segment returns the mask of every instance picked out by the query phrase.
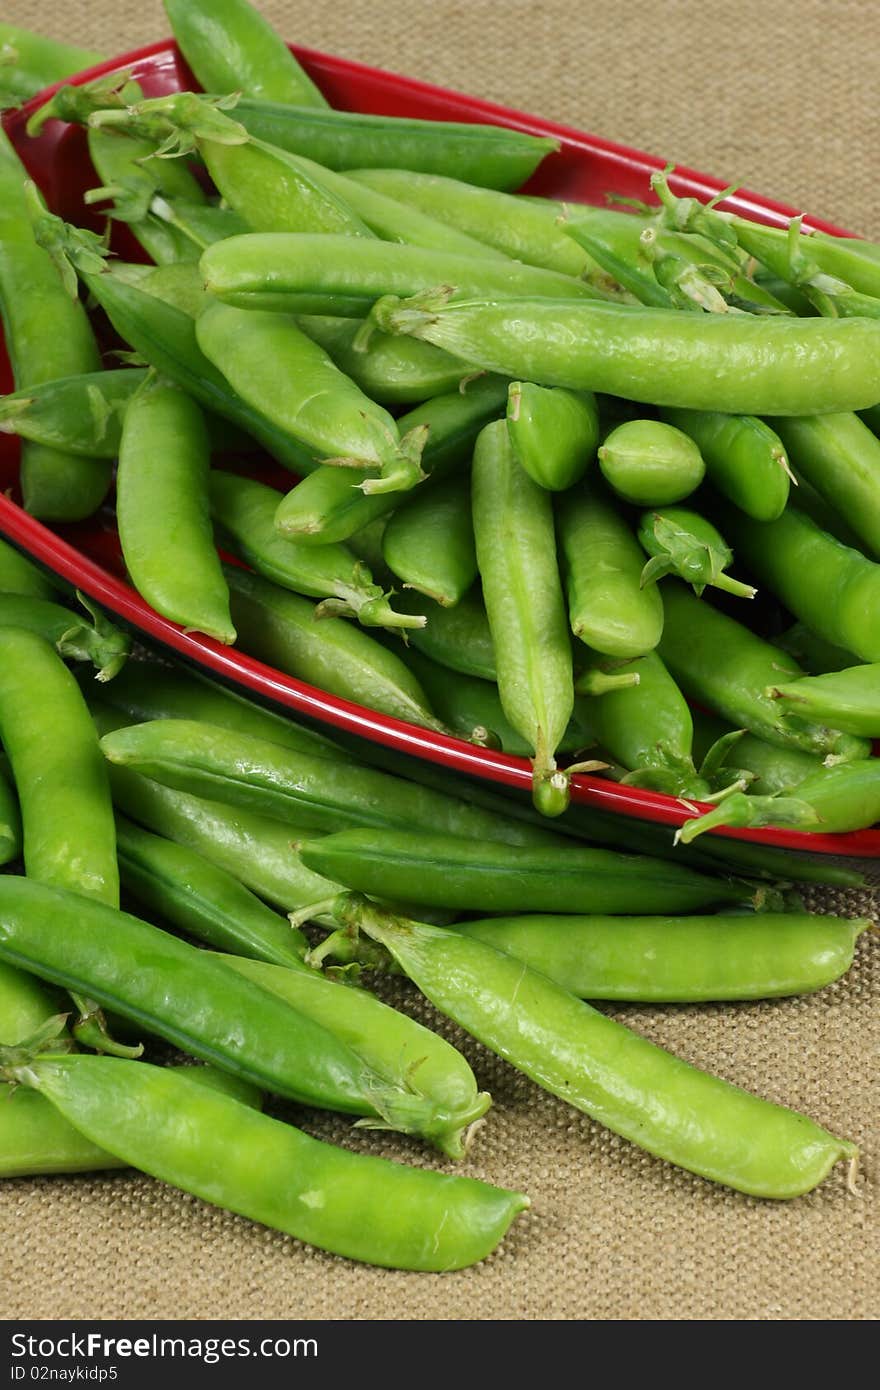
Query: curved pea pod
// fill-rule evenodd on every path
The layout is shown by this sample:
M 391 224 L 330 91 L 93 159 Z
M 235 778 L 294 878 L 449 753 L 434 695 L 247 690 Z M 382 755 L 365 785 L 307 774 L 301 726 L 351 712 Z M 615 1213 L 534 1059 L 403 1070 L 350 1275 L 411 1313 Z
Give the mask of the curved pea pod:
M 47 1097 L 75 1127 L 96 1144 L 110 1147 L 120 1159 L 170 1184 L 333 1253 L 383 1267 L 444 1272 L 476 1263 L 494 1251 L 517 1214 L 529 1206 L 527 1197 L 473 1179 L 409 1167 L 371 1156 L 356 1154 L 313 1139 L 290 1125 L 257 1113 L 228 1098 L 213 1095 L 168 1068 L 112 1062 L 98 1057 L 39 1058 L 15 1075 Z M 284 1185 L 277 1182 L 281 1172 L 289 1175 Z
M 421 475 L 418 459 L 423 440 L 419 432 L 401 440 L 393 417 L 374 403 L 338 369 L 326 353 L 299 329 L 292 317 L 250 313 L 214 302 L 198 318 L 195 331 L 201 349 L 237 393 L 287 435 L 296 439 L 315 461 L 329 461 L 355 469 L 378 468 L 387 484 L 393 478 L 405 487 Z
M 337 367 L 353 380 L 371 399 L 385 405 L 410 404 L 428 400 L 445 392 L 456 391 L 470 369 L 442 350 L 414 339 L 395 338 L 379 332 L 372 333 L 366 346 L 362 349 L 356 345 L 362 322 L 356 319 L 314 315 L 304 315 L 297 318 L 298 326 L 331 357 Z
M 880 664 L 874 663 L 814 676 L 804 676 L 794 681 L 777 683 L 768 691 L 785 713 L 828 724 L 845 732 L 870 738 L 880 737 Z
M 326 100 L 281 37 L 255 6 L 244 0 L 164 0 L 164 6 L 176 41 L 202 87 L 209 91 L 247 91 L 250 96 L 301 106 L 326 107 Z
M 571 648 L 566 626 L 564 601 L 557 563 L 551 499 L 515 461 L 505 421 L 486 425 L 477 440 L 472 467 L 473 524 L 477 558 L 495 657 L 498 691 L 506 718 L 529 745 L 533 768 L 533 798 L 537 808 L 550 816 L 561 814 L 568 802 L 568 776 L 556 768 L 555 754 L 572 715 L 574 698 Z
M 537 971 L 474 938 L 412 922 L 401 922 L 360 903 L 341 907 L 339 916 L 385 946 L 404 971 L 439 1009 L 544 1088 L 655 1155 L 726 1186 L 761 1197 L 792 1198 L 814 1188 L 840 1159 L 858 1157 L 856 1145 L 835 1137 L 803 1115 L 765 1101 L 680 1060 L 587 1005 Z
M 623 782 L 682 797 L 709 800 L 710 787 L 697 773 L 693 760 L 693 726 L 690 711 L 679 689 L 655 651 L 627 665 L 624 670 L 638 676 L 638 683 L 578 703 L 579 716 L 603 751 L 608 753 L 628 771 Z
M 653 419 L 634 419 L 622 423 L 607 433 L 598 451 L 599 466 L 612 491 L 625 501 L 640 506 L 665 506 L 689 496 L 703 480 L 705 468 L 699 449 L 688 435 L 669 424 Z
M 693 711 L 695 756 L 707 757 L 727 741 L 726 754 L 716 769 L 722 776 L 729 764 L 732 776 L 743 772 L 749 777 L 748 788 L 750 796 L 766 796 L 789 791 L 822 767 L 821 756 L 791 747 L 781 747 L 742 730 L 735 730 L 728 723 L 700 711 Z
M 773 520 L 782 513 L 788 501 L 791 477 L 784 444 L 778 433 L 765 422 L 753 416 L 724 414 L 711 410 L 684 410 L 667 408 L 662 413 L 665 420 L 689 436 L 699 448 L 709 478 L 715 487 L 745 513 L 761 521 Z
M 436 1106 L 436 1124 L 432 1136 L 438 1148 L 452 1158 L 461 1158 L 467 1150 L 467 1127 L 481 1117 L 492 1103 L 487 1092 L 479 1092 L 470 1066 L 455 1048 L 431 1030 L 380 1001 L 367 990 L 338 983 L 307 967 L 295 969 L 232 956 L 220 957 L 231 968 L 277 996 L 345 1042 L 378 1075 L 402 1090 L 413 1086 Z
M 123 427 L 117 476 L 117 518 L 121 548 L 131 582 L 145 600 L 161 614 L 189 630 L 198 630 L 228 645 L 237 637 L 229 611 L 229 592 L 213 541 L 208 494 L 210 456 L 207 428 L 199 405 L 175 386 L 161 381 L 148 382 L 127 408 Z
M 83 305 L 71 295 L 49 256 L 34 236 L 25 188 L 28 175 L 6 135 L 0 131 L 0 317 L 16 387 L 20 390 L 47 380 L 99 369 L 101 357 Z M 110 465 L 103 459 L 75 455 L 28 441 L 22 450 L 20 476 L 25 509 L 44 520 L 73 521 L 89 516 L 103 501 L 111 481 Z M 39 195 L 33 189 L 32 202 L 42 211 Z
M 579 278 L 597 268 L 592 259 L 564 230 L 566 209 L 564 204 L 545 198 L 531 199 L 514 196 L 497 190 L 478 187 L 462 178 L 417 172 L 413 169 L 379 168 L 347 170 L 348 178 L 397 199 L 517 260 Z
M 875 825 L 880 818 L 880 758 L 871 757 L 854 762 L 819 768 L 790 789 L 790 793 L 764 797 L 735 794 L 704 815 L 687 821 L 678 833 L 681 841 L 687 844 L 697 836 L 717 826 L 757 827 L 768 826 L 791 827 L 808 832 L 833 833 L 861 830 Z
M 357 703 L 410 722 L 445 731 L 428 706 L 424 693 L 398 656 L 358 627 L 337 618 L 321 618 L 312 603 L 263 579 L 229 565 L 225 570 L 231 592 L 233 617 L 241 646 L 251 655 L 291 675 Z
M 545 155 L 558 149 L 558 140 L 482 123 L 458 123 L 334 110 L 320 110 L 261 101 L 245 96 L 236 106 L 236 117 L 252 135 L 336 170 L 388 167 L 451 175 L 483 187 L 514 190 L 527 180 Z
M 152 1033 L 263 1088 L 307 1104 L 364 1116 L 372 1123 L 416 1133 L 433 1123 L 436 1107 L 409 1087 L 388 1086 L 339 1038 L 207 953 L 130 915 L 75 893 L 8 875 L 0 879 L 0 957 L 53 982 L 81 991 Z
M 682 917 L 522 916 L 457 923 L 455 931 L 480 940 L 523 961 L 577 997 L 635 1002 L 693 1002 L 771 998 L 815 992 L 844 975 L 851 966 L 857 939 L 871 924 L 867 919 L 847 919 L 824 914 L 763 912 L 747 914 Z
M 181 667 L 169 667 L 148 661 L 139 661 L 127 667 L 108 685 L 101 689 L 100 708 L 105 718 L 110 709 L 126 716 L 116 724 L 145 722 L 157 718 L 181 718 L 216 724 L 234 734 L 242 732 L 269 739 L 290 748 L 350 763 L 351 754 L 320 734 L 280 713 L 257 704 L 206 677 Z
M 446 608 L 457 604 L 472 587 L 477 577 L 477 565 L 471 509 L 470 482 L 466 476 L 452 475 L 420 486 L 391 516 L 383 533 L 382 548 L 385 564 L 406 587 L 424 594 Z
M 143 368 L 90 373 L 43 383 L 0 397 L 0 432 L 18 435 L 22 438 L 86 456 L 115 458 L 119 449 L 122 421 L 128 403 L 143 383 L 147 373 Z
M 856 658 L 869 663 L 880 660 L 880 565 L 866 558 L 861 552 L 845 546 L 798 509 L 790 508 L 778 520 L 763 523 L 731 514 L 727 523 L 728 533 L 742 561 L 763 586 L 781 600 L 785 608 L 820 637 L 855 654 Z M 771 674 L 765 684 L 777 684 Z
M 276 523 L 282 533 L 315 545 L 346 539 L 379 518 L 394 510 L 400 500 L 397 494 L 374 490 L 377 479 L 371 477 L 354 487 L 345 471 L 324 466 L 298 484 L 279 506 Z M 483 425 L 503 412 L 508 383 L 495 377 L 484 377 L 469 384 L 466 391 L 457 391 L 434 398 L 399 419 L 397 428 L 409 434 L 414 428 L 427 427 L 427 438 L 421 459 L 422 468 L 431 476 L 442 477 L 470 463 L 474 442 Z
M 49 1100 L 26 1086 L 17 1085 L 10 1091 L 5 1084 L 0 1090 L 0 1177 L 10 1177 L 102 1171 L 127 1167 L 126 1161 L 87 1138 L 67 1120 Z M 260 1096 L 255 1087 L 213 1067 L 204 1065 L 188 1065 L 170 1070 L 183 1072 L 188 1080 L 228 1096 L 246 1106 L 259 1109 Z
M 509 389 L 507 413 L 507 428 L 514 454 L 519 464 L 539 486 L 554 491 L 564 490 L 579 480 L 592 460 L 599 438 L 599 421 L 595 397 L 589 392 L 574 393 L 561 388 L 543 388 L 528 382 L 512 382 Z
M 379 329 L 418 336 L 485 370 L 546 385 L 606 393 L 649 404 L 739 414 L 798 415 L 860 409 L 875 402 L 880 371 L 880 319 L 801 319 L 788 316 L 670 313 L 665 309 L 588 300 L 576 303 L 540 298 L 448 298 L 434 292 L 401 302 L 391 296 L 377 306 L 373 316 Z
M 23 595 L 49 600 L 58 600 L 59 582 L 54 580 L 29 559 L 23 555 L 9 542 L 0 537 L 0 592 Z
M 417 627 L 425 622 L 419 615 L 395 614 L 381 588 L 373 582 L 368 567 L 343 545 L 303 546 L 280 535 L 273 521 L 283 494 L 252 479 L 214 469 L 208 480 L 211 512 L 229 548 L 264 577 L 295 592 L 325 600 L 319 611 L 338 616 L 352 616 L 364 625 L 397 628 Z
M 740 597 L 753 598 L 757 591 L 751 586 L 736 580 L 725 573 L 725 567 L 732 562 L 733 553 L 716 528 L 702 516 L 688 509 L 668 507 L 661 512 L 653 511 L 645 512 L 640 519 L 638 533 L 639 541 L 650 558 L 642 572 L 642 586 L 672 573 L 690 585 L 698 597 L 708 585 Z
M 401 831 L 347 830 L 305 843 L 300 853 L 306 866 L 361 892 L 468 911 L 507 912 L 658 913 L 698 911 L 728 902 L 756 902 L 754 890 L 745 885 L 714 878 L 666 861 L 565 844 L 530 847 L 482 843 L 444 835 Z
M 774 422 L 788 452 L 790 462 L 854 531 L 865 548 L 876 558 L 880 557 L 880 441 L 867 425 L 855 414 L 842 413 L 825 416 L 807 416 Z
M 662 580 L 665 624 L 658 652 L 687 696 L 728 720 L 736 728 L 744 728 L 773 744 L 840 759 L 867 758 L 870 748 L 865 740 L 782 713 L 765 690 L 783 678 L 795 680 L 803 674 L 793 658 L 710 605 L 706 600 L 698 600 L 679 581 Z
M 454 286 L 457 297 L 483 295 L 508 299 L 525 295 L 569 299 L 594 299 L 597 293 L 583 282 L 545 270 L 505 260 L 495 260 L 365 238 L 282 233 L 256 233 L 227 239 L 206 249 L 200 263 L 208 290 L 225 302 L 241 308 L 303 314 L 311 313 L 363 317 L 382 296 L 419 294 L 440 285 Z
M 657 646 L 663 627 L 663 603 L 656 587 L 643 588 L 640 584 L 644 558 L 635 536 L 601 487 L 589 479 L 557 499 L 556 512 L 563 572 L 566 584 L 570 625 L 573 633 L 591 648 L 606 655 L 628 658 L 643 656 Z
M 417 825 L 454 835 L 475 836 L 510 844 L 544 843 L 547 835 L 522 823 L 367 767 L 343 766 L 324 758 L 291 752 L 266 740 L 241 734 L 234 738 L 215 726 L 184 720 L 160 720 L 109 732 L 100 743 L 109 762 L 128 767 L 176 789 L 198 796 L 210 796 L 304 829 L 332 830 L 346 826 L 372 825 L 392 828 Z
M 22 594 L 0 592 L 0 626 L 20 628 L 44 639 L 64 658 L 90 662 L 95 667 L 97 681 L 110 682 L 126 662 L 131 646 L 131 638 L 110 623 L 100 610 L 79 594 L 80 602 L 87 611 L 86 616 L 75 612 L 52 600 Z

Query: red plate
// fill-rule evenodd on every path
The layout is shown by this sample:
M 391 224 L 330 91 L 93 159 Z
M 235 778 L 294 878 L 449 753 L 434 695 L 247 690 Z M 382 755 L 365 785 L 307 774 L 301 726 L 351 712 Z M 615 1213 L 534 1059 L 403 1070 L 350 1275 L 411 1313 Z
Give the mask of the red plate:
M 349 703 L 202 636 L 187 632 L 157 614 L 120 577 L 106 531 L 87 524 L 58 533 L 30 517 L 9 497 L 0 495 L 0 532 L 43 565 L 88 594 L 144 638 L 175 653 L 245 692 L 336 728 L 456 771 L 527 792 L 531 772 L 526 760 L 481 749 Z M 650 174 L 665 164 L 658 158 L 511 109 L 297 46 L 293 50 L 335 107 L 380 114 L 494 124 L 557 138 L 561 150 L 545 159 L 527 191 L 585 203 L 603 204 L 607 192 L 648 200 Z M 51 88 L 5 119 L 5 127 L 53 210 L 74 222 L 88 222 L 80 195 L 96 183 L 81 130 L 51 121 L 35 141 L 25 135 L 27 117 L 55 88 Z M 738 831 L 723 829 L 714 834 L 777 849 L 782 873 L 791 851 L 871 872 L 880 856 L 880 829 L 828 836 L 783 830 Z M 677 827 L 693 812 L 671 797 L 579 775 L 572 780 L 572 800 L 658 826 Z M 71 79 L 77 85 L 114 71 L 129 70 L 151 97 L 194 87 L 193 78 L 172 42 L 164 41 L 113 59 Z M 777 226 L 786 224 L 796 210 L 740 189 L 719 206 Z M 679 167 L 670 181 L 674 192 L 706 199 L 719 193 L 725 185 L 707 176 Z M 0 460 L 14 473 L 13 441 L 0 442 Z M 807 219 L 809 226 L 835 235 L 848 235 L 829 223 Z M 8 370 L 0 363 L 0 387 L 10 390 Z

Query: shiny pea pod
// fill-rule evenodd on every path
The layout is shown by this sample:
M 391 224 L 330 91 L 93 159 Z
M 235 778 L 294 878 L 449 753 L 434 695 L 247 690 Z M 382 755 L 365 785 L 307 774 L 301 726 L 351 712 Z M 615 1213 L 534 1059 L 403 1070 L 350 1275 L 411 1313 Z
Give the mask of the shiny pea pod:
M 372 333 L 364 351 L 356 343 L 361 326 L 360 320 L 330 316 L 304 315 L 297 318 L 298 326 L 330 356 L 338 368 L 353 380 L 371 399 L 384 405 L 412 404 L 428 400 L 445 392 L 456 391 L 469 372 L 468 367 L 441 350 L 413 339 L 394 338 L 378 332 Z
M 854 762 L 819 768 L 785 793 L 768 797 L 738 794 L 729 798 L 702 816 L 685 822 L 679 833 L 682 843 L 688 843 L 701 834 L 718 826 L 751 827 L 778 826 L 818 833 L 845 833 L 869 828 L 880 820 L 880 758 L 871 757 Z
M 93 1142 L 113 1149 L 120 1158 L 162 1180 L 330 1252 L 385 1267 L 441 1271 L 464 1267 L 486 1257 L 500 1242 L 516 1215 L 528 1206 L 528 1198 L 475 1180 L 408 1167 L 375 1157 L 351 1153 L 311 1138 L 291 1126 L 254 1112 L 232 1100 L 213 1095 L 169 1069 L 86 1057 L 36 1059 L 18 1078 L 35 1087 Z M 290 1175 L 283 1185 L 277 1181 L 280 1172 Z
M 229 548 L 268 580 L 299 593 L 325 600 L 319 611 L 330 615 L 355 617 L 362 625 L 395 628 L 419 627 L 425 621 L 420 615 L 396 614 L 379 586 L 374 583 L 368 567 L 343 545 L 304 546 L 279 534 L 274 519 L 283 494 L 255 480 L 216 470 L 207 479 L 211 512 Z
M 664 506 L 677 502 L 690 495 L 702 482 L 706 470 L 699 449 L 687 434 L 664 422 L 650 419 L 637 419 L 622 423 L 607 433 L 598 451 L 599 466 L 612 491 L 625 501 L 640 506 Z
M 378 480 L 370 475 L 362 484 L 353 484 L 347 471 L 323 466 L 296 486 L 279 506 L 275 522 L 281 532 L 307 543 L 320 544 L 347 539 L 372 522 L 393 511 L 401 499 L 395 494 L 374 490 Z M 421 460 L 422 469 L 432 476 L 445 476 L 470 462 L 474 442 L 482 426 L 503 412 L 507 383 L 491 376 L 471 382 L 466 389 L 441 395 L 401 417 L 397 426 L 404 434 L 421 427 L 427 428 L 427 437 Z
M 528 743 L 533 767 L 533 796 L 537 809 L 548 815 L 562 814 L 568 801 L 568 775 L 557 770 L 555 754 L 571 718 L 574 700 L 572 660 L 557 560 L 550 498 L 515 461 L 504 421 L 487 425 L 477 438 L 472 471 L 473 525 L 477 560 L 495 656 L 499 696 L 506 718 Z
M 538 485 L 552 491 L 563 491 L 578 481 L 592 460 L 599 439 L 599 420 L 595 397 L 589 392 L 574 393 L 561 388 L 544 388 L 529 382 L 512 382 L 509 389 L 507 413 L 507 429 L 517 462 Z
M 10 542 L 0 538 L 0 592 L 12 594 L 17 594 L 49 600 L 57 599 L 59 586 L 59 581 L 55 580 L 17 550 Z
M 131 646 L 131 638 L 108 621 L 101 611 L 80 595 L 85 614 L 75 612 L 52 600 L 23 594 L 0 592 L 0 626 L 20 628 L 43 638 L 64 658 L 88 662 L 95 668 L 95 678 L 101 682 L 110 682 L 126 662 Z
M 753 416 L 724 414 L 711 410 L 667 409 L 662 412 L 665 421 L 687 434 L 699 448 L 709 479 L 720 492 L 748 515 L 762 521 L 772 520 L 782 514 L 789 496 L 791 475 L 784 445 L 779 434 L 764 421 Z
M 809 675 L 819 675 L 834 671 L 840 671 L 857 664 L 855 655 L 819 637 L 802 623 L 795 623 L 775 639 L 778 645 L 791 654 Z
M 12 778 L 4 760 L 0 764 L 0 865 L 4 865 L 13 861 L 19 857 L 22 851 L 22 831 L 20 810 Z
M 723 776 L 725 766 L 749 776 L 748 795 L 765 796 L 790 791 L 822 766 L 821 758 L 817 755 L 789 747 L 783 748 L 741 730 L 740 735 L 732 745 L 720 769 Z M 703 757 L 722 739 L 735 732 L 732 725 L 698 710 L 694 715 L 694 747 L 696 756 Z
M 213 302 L 196 321 L 196 335 L 200 348 L 238 394 L 287 435 L 296 439 L 315 461 L 330 461 L 355 470 L 373 468 L 407 486 L 420 475 L 421 435 L 401 439 L 394 418 L 373 402 L 337 368 L 327 354 L 298 328 L 292 317 L 265 313 L 250 313 Z
M 880 737 L 880 662 L 814 676 L 805 676 L 790 682 L 778 682 L 769 691 L 784 712 L 816 722 L 826 723 L 845 732 L 870 738 Z
M 742 561 L 763 586 L 781 600 L 788 610 L 819 636 L 854 653 L 860 660 L 871 663 L 880 660 L 880 565 L 834 538 L 798 509 L 789 508 L 774 522 L 760 522 L 731 514 L 726 528 Z M 767 685 L 776 683 L 769 675 Z
M 776 421 L 775 426 L 785 446 L 791 464 L 854 530 L 867 552 L 880 560 L 880 440 L 856 414 L 840 413 L 823 416 L 808 416 Z
M 733 558 L 733 553 L 717 529 L 703 517 L 690 509 L 666 507 L 662 511 L 652 510 L 643 514 L 639 521 L 638 538 L 650 558 L 642 572 L 642 586 L 667 574 L 673 574 L 691 585 L 699 597 L 707 585 L 741 597 L 753 598 L 757 592 L 753 587 L 735 579 L 724 571 Z
M 8 92 L 10 105 L 27 101 L 44 88 L 73 74 L 81 72 L 103 61 L 103 55 L 96 51 L 67 44 L 3 21 L 0 25 L 0 51 L 10 52 L 15 56 L 7 71 L 2 71 L 2 87 Z
M 497 683 L 497 671 L 494 645 L 481 587 L 478 583 L 454 607 L 444 607 L 418 595 L 402 593 L 395 598 L 398 606 L 405 610 L 420 608 L 428 617 L 425 627 L 409 633 L 410 644 L 438 664 L 462 674 Z
M 766 691 L 784 677 L 795 681 L 802 673 L 792 657 L 694 595 L 676 580 L 662 581 L 665 619 L 659 654 L 686 695 L 728 720 L 736 728 L 744 728 L 773 744 L 840 759 L 866 759 L 871 749 L 866 741 L 819 724 L 784 714 Z
M 781 1199 L 795 1197 L 817 1186 L 840 1159 L 855 1160 L 859 1151 L 853 1143 L 835 1137 L 805 1116 L 763 1100 L 682 1061 L 584 1003 L 539 972 L 476 939 L 411 922 L 400 922 L 359 903 L 339 914 L 385 946 L 426 997 L 479 1040 L 546 1089 L 653 1154 L 697 1174 L 755 1196 Z
M 306 866 L 360 892 L 471 912 L 565 912 L 623 914 L 648 911 L 661 915 L 698 911 L 726 903 L 756 901 L 754 891 L 746 885 L 713 878 L 675 864 L 644 857 L 570 845 L 532 847 L 479 843 L 445 835 L 401 831 L 345 830 L 304 844 L 300 853 Z
M 423 691 L 398 656 L 358 627 L 338 618 L 319 618 L 314 604 L 251 573 L 227 565 L 225 571 L 231 592 L 232 614 L 242 648 L 252 656 L 295 677 L 348 700 L 419 725 L 445 731 L 429 707 Z
M 128 406 L 123 427 L 117 476 L 117 521 L 122 552 L 131 581 L 143 598 L 165 617 L 229 645 L 237 636 L 229 611 L 229 593 L 213 540 L 208 497 L 209 449 L 206 425 L 199 406 L 177 387 L 160 381 L 148 382 Z
M 391 1127 L 416 1132 L 432 1122 L 435 1106 L 412 1091 L 389 1086 L 337 1037 L 205 952 L 128 914 L 75 893 L 10 875 L 0 876 L 0 958 L 53 982 L 75 989 L 202 1060 L 291 1099 L 387 1122 Z
M 663 602 L 655 585 L 642 589 L 641 580 L 644 558 L 635 536 L 599 485 L 589 479 L 558 498 L 556 512 L 562 564 L 566 585 L 571 632 L 591 648 L 606 655 L 627 658 L 641 657 L 657 647 L 663 627 Z
M 871 924 L 865 919 L 847 919 L 824 914 L 763 912 L 750 914 L 673 917 L 532 916 L 500 917 L 457 924 L 455 930 L 520 959 L 579 998 L 643 1002 L 679 1003 L 771 998 L 815 992 L 844 975 L 851 965 L 858 936 Z
M 115 458 L 118 452 L 124 413 L 133 395 L 142 385 L 146 376 L 145 369 L 122 369 L 80 375 L 43 383 L 0 397 L 0 432 L 20 435 L 24 439 L 86 456 Z
M 159 720 L 106 733 L 100 743 L 107 760 L 194 795 L 212 797 L 307 830 L 332 830 L 346 826 L 409 827 L 416 825 L 466 837 L 480 836 L 487 841 L 523 845 L 546 842 L 546 835 L 519 822 L 366 767 L 345 766 L 301 752 L 294 754 L 269 741 L 241 734 L 234 738 L 215 726 L 182 720 Z
M 176 41 L 204 90 L 218 92 L 245 91 L 253 97 L 305 107 L 326 107 L 326 99 L 280 36 L 258 9 L 244 0 L 164 0 L 164 6 Z
M 471 507 L 470 480 L 464 475 L 451 475 L 422 485 L 391 515 L 383 534 L 382 547 L 384 559 L 389 569 L 408 588 L 424 594 L 446 608 L 456 605 L 472 587 L 478 575 Z

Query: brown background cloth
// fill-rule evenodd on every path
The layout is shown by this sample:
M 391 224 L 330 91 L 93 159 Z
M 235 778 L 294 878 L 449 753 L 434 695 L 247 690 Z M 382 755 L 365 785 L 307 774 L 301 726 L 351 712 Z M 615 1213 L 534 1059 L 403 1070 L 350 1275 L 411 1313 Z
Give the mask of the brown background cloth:
M 0 1281 L 3 1318 L 199 1318 L 686 1320 L 874 1319 L 878 1310 L 878 1087 L 880 964 L 876 935 L 868 934 L 847 979 L 813 997 L 778 1002 L 705 1007 L 617 1008 L 612 1014 L 679 1055 L 760 1094 L 803 1111 L 863 1147 L 858 1197 L 848 1192 L 840 1165 L 815 1193 L 790 1203 L 764 1203 L 723 1190 L 648 1156 L 553 1098 L 451 1027 L 401 985 L 391 994 L 459 1042 L 495 1103 L 462 1171 L 530 1193 L 532 1205 L 493 1257 L 471 1270 L 443 1276 L 383 1271 L 334 1258 L 140 1176 L 128 1174 L 10 1181 L 0 1186 Z M 541 114 L 750 187 L 860 233 L 880 237 L 875 162 L 880 10 L 853 0 L 761 0 L 573 5 L 551 0 L 538 7 L 523 0 L 349 0 L 343 5 L 265 0 L 261 8 L 289 39 Z M 1 18 L 113 54 L 169 33 L 159 0 L 5 0 Z M 288 1112 L 313 1134 L 416 1163 L 435 1163 L 419 1145 L 350 1129 L 347 1120 Z M 818 892 L 810 899 L 819 909 L 876 915 L 872 895 Z

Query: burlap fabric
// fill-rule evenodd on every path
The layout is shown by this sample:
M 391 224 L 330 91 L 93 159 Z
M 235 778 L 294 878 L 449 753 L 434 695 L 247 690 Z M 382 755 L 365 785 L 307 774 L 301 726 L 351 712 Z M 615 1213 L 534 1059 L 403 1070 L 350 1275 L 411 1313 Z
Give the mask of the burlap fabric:
M 137 1175 L 7 1182 L 0 1190 L 0 1316 L 48 1318 L 601 1319 L 874 1319 L 877 1309 L 878 1063 L 880 974 L 876 936 L 868 936 L 847 979 L 809 999 L 723 1007 L 616 1010 L 614 1015 L 690 1060 L 777 1101 L 802 1109 L 864 1149 L 858 1197 L 849 1193 L 840 1167 L 816 1193 L 789 1204 L 768 1204 L 726 1192 L 650 1158 L 555 1100 L 438 1019 L 402 985 L 394 996 L 459 1041 L 496 1103 L 463 1171 L 529 1192 L 534 1203 L 493 1257 L 474 1269 L 443 1277 L 374 1270 L 325 1255 Z M 880 16 L 874 7 L 847 0 L 797 0 L 651 4 L 583 5 L 477 0 L 351 0 L 338 8 L 311 0 L 265 0 L 264 11 L 291 39 L 534 111 L 742 183 L 860 232 L 880 236 L 873 165 Z M 156 39 L 168 30 L 159 0 L 4 0 L 2 18 L 111 53 Z M 337 1118 L 292 1113 L 310 1132 L 366 1150 L 430 1165 L 433 1159 L 417 1146 L 356 1131 Z M 815 893 L 811 901 L 821 909 L 872 914 L 871 895 Z

